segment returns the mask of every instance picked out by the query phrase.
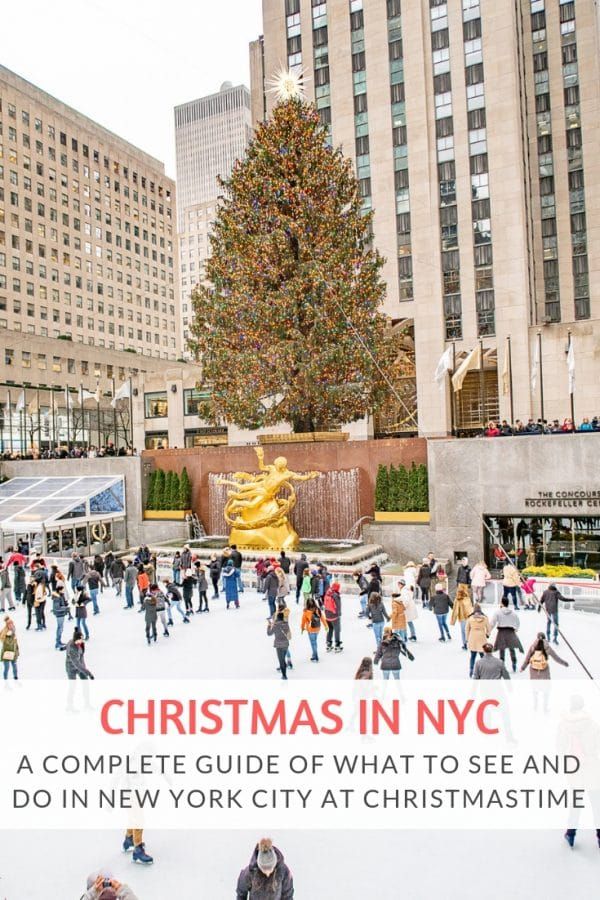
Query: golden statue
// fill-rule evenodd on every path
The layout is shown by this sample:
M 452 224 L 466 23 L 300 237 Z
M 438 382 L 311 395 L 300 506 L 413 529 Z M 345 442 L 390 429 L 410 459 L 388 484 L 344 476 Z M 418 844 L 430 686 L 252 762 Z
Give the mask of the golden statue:
M 236 471 L 231 479 L 219 479 L 218 483 L 234 486 L 235 490 L 228 491 L 228 499 L 224 511 L 225 520 L 231 528 L 229 539 L 231 544 L 253 549 L 292 550 L 299 548 L 299 536 L 289 522 L 288 516 L 296 504 L 297 497 L 293 485 L 294 481 L 307 481 L 318 476 L 319 472 L 312 472 L 302 475 L 289 470 L 286 457 L 277 457 L 272 464 L 264 464 L 264 449 L 256 447 L 260 471 L 259 475 Z M 288 489 L 286 497 L 277 496 L 282 489 Z

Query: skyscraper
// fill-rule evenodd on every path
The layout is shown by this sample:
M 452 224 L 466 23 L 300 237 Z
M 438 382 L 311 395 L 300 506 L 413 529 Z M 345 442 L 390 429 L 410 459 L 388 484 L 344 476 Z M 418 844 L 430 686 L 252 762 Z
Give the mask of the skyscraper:
M 219 193 L 218 176 L 228 177 L 236 160 L 242 157 L 252 132 L 249 89 L 242 85 L 234 86 L 225 81 L 218 93 L 183 104 L 175 108 L 176 163 L 178 191 L 178 233 L 181 258 L 181 296 L 184 351 L 188 333 L 187 327 L 191 312 L 190 293 L 203 278 L 205 261 L 209 254 L 208 237 Z
M 257 118 L 264 98 L 267 111 L 274 101 L 264 86 L 282 64 L 305 71 L 307 94 L 315 101 L 334 144 L 354 159 L 365 207 L 374 209 L 374 242 L 386 260 L 384 275 L 388 288 L 385 311 L 415 349 L 419 429 L 424 435 L 479 428 L 488 418 L 541 416 L 569 416 L 570 404 L 567 347 L 571 340 L 577 365 L 576 416 L 594 414 L 600 406 L 600 381 L 597 361 L 600 308 L 600 164 L 597 151 L 600 135 L 600 93 L 597 10 L 594 0 L 409 0 L 263 0 L 263 38 L 252 45 L 253 109 Z M 469 360 L 461 391 L 452 392 L 447 375 L 441 391 L 433 376 L 436 364 L 449 346 L 455 367 Z
M 175 292 L 178 279 L 176 244 L 174 239 L 175 185 L 165 174 L 163 164 L 4 67 L 0 67 L 0 327 L 46 338 L 65 337 L 72 341 L 117 351 L 122 350 L 173 360 L 180 355 L 180 326 Z

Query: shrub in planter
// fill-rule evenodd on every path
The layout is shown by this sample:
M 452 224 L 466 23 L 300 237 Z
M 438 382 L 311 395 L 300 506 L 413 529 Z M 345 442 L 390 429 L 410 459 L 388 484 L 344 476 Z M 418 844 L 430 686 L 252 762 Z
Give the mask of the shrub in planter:
M 189 510 L 191 507 L 191 501 L 192 485 L 186 468 L 184 467 L 181 473 L 179 491 L 179 503 L 178 508 L 182 510 Z
M 375 509 L 378 511 L 385 511 L 388 509 L 389 489 L 389 475 L 387 467 L 382 464 L 380 464 L 377 472 L 375 490 Z
M 582 579 L 592 579 L 596 578 L 597 574 L 595 570 L 576 567 L 547 565 L 543 566 L 528 567 L 523 570 L 524 575 L 535 577 L 541 577 L 555 579 L 567 578 Z

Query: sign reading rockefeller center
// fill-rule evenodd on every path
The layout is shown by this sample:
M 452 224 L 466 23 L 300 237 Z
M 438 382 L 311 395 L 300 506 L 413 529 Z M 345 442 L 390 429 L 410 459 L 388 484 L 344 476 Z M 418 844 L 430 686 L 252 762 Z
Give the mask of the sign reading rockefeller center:
M 544 491 L 538 492 L 536 497 L 524 499 L 526 508 L 544 508 L 585 509 L 600 508 L 600 490 L 589 490 L 578 489 L 574 490 Z

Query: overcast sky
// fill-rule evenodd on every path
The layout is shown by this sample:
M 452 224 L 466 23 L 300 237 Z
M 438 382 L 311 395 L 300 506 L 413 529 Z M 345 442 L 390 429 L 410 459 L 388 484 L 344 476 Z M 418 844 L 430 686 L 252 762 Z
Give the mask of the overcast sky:
M 261 0 L 88 0 L 29 0 L 25 3 L 2 3 L 2 35 L 0 39 L 0 63 L 166 163 L 167 174 L 175 176 L 173 106 L 217 91 L 224 80 L 249 84 L 248 43 L 261 33 Z

